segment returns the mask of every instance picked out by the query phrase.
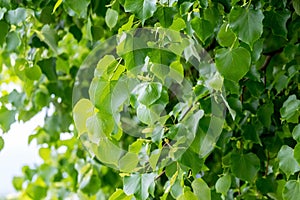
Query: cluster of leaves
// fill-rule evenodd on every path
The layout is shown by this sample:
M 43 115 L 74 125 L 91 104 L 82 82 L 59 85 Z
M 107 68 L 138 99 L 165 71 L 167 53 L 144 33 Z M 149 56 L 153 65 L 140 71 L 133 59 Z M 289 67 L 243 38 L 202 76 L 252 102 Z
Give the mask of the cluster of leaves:
M 296 200 L 300 191 L 300 127 L 299 123 L 300 109 L 300 45 L 300 5 L 298 1 L 240 0 L 201 0 L 193 2 L 180 0 L 128 0 L 112 1 L 82 0 L 78 1 L 64 0 L 1 0 L 0 5 L 0 83 L 21 84 L 23 89 L 7 93 L 1 89 L 0 126 L 5 134 L 15 120 L 27 121 L 43 109 L 46 113 L 44 126 L 38 128 L 28 141 L 36 140 L 40 147 L 39 153 L 44 163 L 33 168 L 24 165 L 22 175 L 13 179 L 13 184 L 22 199 L 61 199 L 65 198 L 96 199 L 208 199 L 277 199 Z M 120 54 L 121 48 L 117 49 L 119 61 L 114 54 L 103 57 L 95 66 L 95 73 L 87 95 L 89 99 L 79 100 L 74 108 L 75 129 L 72 114 L 72 100 L 77 71 L 90 51 L 114 34 L 142 27 L 159 27 L 181 32 L 189 36 L 196 43 L 204 47 L 214 61 L 218 72 L 213 71 L 211 76 L 203 78 L 204 71 L 208 68 L 209 62 L 195 70 L 188 61 L 197 60 L 199 51 L 193 51 L 185 41 L 176 41 L 187 45 L 182 48 L 167 46 L 172 53 L 153 49 L 129 51 Z M 137 138 L 124 134 L 116 113 L 124 104 L 130 107 L 129 113 L 137 116 L 145 137 Z M 191 82 L 194 95 L 187 105 L 178 102 L 169 92 L 166 86 L 169 77 L 182 85 L 183 77 Z M 160 156 L 165 146 L 180 148 L 181 134 L 191 132 L 193 143 L 168 166 Z M 215 102 L 221 102 L 228 111 L 223 122 L 211 109 Z M 92 156 L 85 150 L 79 138 L 84 137 L 92 141 L 91 148 L 96 156 Z M 135 66 L 147 66 L 143 74 L 131 73 Z M 130 72 L 134 79 L 122 79 L 124 72 Z M 121 99 L 114 108 L 110 106 L 111 99 Z M 0 150 L 6 145 L 0 135 Z M 163 158 L 173 158 L 169 150 Z M 129 152 L 120 152 L 118 146 Z M 130 34 L 125 41 L 130 43 Z M 154 64 L 170 66 L 166 68 Z M 124 89 L 124 85 L 133 87 Z

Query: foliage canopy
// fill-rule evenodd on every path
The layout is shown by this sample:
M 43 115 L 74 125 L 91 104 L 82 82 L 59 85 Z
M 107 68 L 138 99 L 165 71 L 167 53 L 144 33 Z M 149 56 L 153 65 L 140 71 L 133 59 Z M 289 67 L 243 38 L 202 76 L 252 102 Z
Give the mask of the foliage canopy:
M 24 165 L 21 176 L 14 177 L 13 184 L 16 190 L 20 192 L 20 199 L 63 199 L 67 198 L 92 199 L 198 199 L 202 200 L 235 199 L 255 199 L 298 200 L 300 190 L 300 126 L 299 122 L 300 110 L 300 2 L 283 0 L 199 0 L 195 1 L 179 0 L 77 0 L 0 0 L 0 84 L 13 82 L 22 86 L 22 91 L 13 90 L 9 93 L 1 89 L 0 127 L 5 134 L 10 129 L 10 125 L 17 120 L 26 122 L 42 110 L 46 111 L 44 127 L 37 127 L 28 142 L 37 141 L 42 164 L 33 168 Z M 135 121 L 122 121 L 122 116 L 118 114 L 125 105 L 131 109 L 122 115 L 136 115 Z M 100 51 L 99 45 L 109 53 L 96 59 L 92 52 Z M 93 71 L 83 70 L 85 63 L 93 65 Z M 178 86 L 179 92 L 172 95 L 172 84 Z M 141 124 L 138 130 L 129 127 L 137 121 Z M 134 130 L 143 132 L 144 137 L 135 137 Z M 5 148 L 5 142 L 0 135 L 0 150 Z M 139 29 L 148 27 L 155 28 L 156 39 L 150 29 Z M 63 134 L 73 135 L 68 139 L 61 139 Z M 118 43 L 109 43 L 113 35 Z M 80 88 L 75 84 L 80 80 Z M 125 33 L 126 37 L 117 38 Z M 121 122 L 127 126 L 119 126 Z

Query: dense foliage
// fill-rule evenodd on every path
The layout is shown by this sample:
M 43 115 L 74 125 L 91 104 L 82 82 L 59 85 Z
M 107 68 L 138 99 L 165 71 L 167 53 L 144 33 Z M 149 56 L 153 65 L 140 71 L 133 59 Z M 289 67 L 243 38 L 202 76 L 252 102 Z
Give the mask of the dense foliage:
M 22 176 L 14 177 L 13 184 L 21 199 L 111 199 L 199 199 L 203 200 L 234 199 L 255 199 L 298 200 L 300 192 L 300 92 L 300 2 L 284 0 L 200 0 L 196 1 L 174 0 L 75 0 L 0 0 L 0 84 L 13 82 L 22 86 L 22 91 L 15 90 L 9 93 L 1 89 L 0 126 L 4 133 L 10 129 L 10 125 L 17 120 L 26 122 L 42 110 L 46 111 L 44 127 L 37 127 L 28 142 L 37 141 L 42 164 L 34 168 L 27 166 L 22 167 Z M 6 146 L 0 135 L 0 150 Z M 66 139 L 67 134 L 73 135 Z

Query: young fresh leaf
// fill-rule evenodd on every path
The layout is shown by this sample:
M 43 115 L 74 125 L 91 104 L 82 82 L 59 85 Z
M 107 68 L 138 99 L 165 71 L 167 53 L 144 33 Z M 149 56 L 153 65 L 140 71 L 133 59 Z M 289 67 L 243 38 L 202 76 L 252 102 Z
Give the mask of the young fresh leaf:
M 105 16 L 105 21 L 108 27 L 111 29 L 115 27 L 117 23 L 118 17 L 118 12 L 110 8 L 108 8 Z

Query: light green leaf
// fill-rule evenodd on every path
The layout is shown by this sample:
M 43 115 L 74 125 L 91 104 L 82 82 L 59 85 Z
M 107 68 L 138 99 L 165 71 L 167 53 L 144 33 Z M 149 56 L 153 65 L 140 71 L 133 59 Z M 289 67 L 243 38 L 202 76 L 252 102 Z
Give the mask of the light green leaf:
M 300 184 L 299 180 L 291 180 L 289 181 L 285 184 L 285 186 L 283 192 L 283 199 L 286 200 L 297 200 L 299 199 L 300 189 Z
M 135 195 L 137 198 L 138 199 L 144 200 L 148 198 L 149 197 L 149 193 L 152 189 L 153 186 L 154 188 L 154 180 L 156 176 L 156 174 L 154 173 L 147 173 L 143 174 L 133 174 L 130 176 L 125 176 L 124 179 L 124 189 L 123 187 L 124 192 L 128 195 L 135 194 Z
M 293 5 L 294 8 L 296 13 L 300 16 L 300 2 L 298 0 L 294 0 L 292 1 Z
M 236 40 L 236 36 L 231 29 L 227 23 L 224 23 L 221 27 L 218 33 L 217 38 L 216 38 L 219 44 L 224 47 L 231 47 L 235 41 Z
M 134 153 L 129 152 L 125 154 L 119 161 L 119 166 L 121 171 L 126 172 L 130 172 L 130 173 L 134 171 L 139 161 L 138 155 Z
M 84 133 L 88 131 L 86 124 L 88 118 L 92 116 L 94 113 L 94 106 L 90 100 L 86 99 L 80 99 L 76 104 L 73 109 L 73 117 L 76 129 L 77 129 L 78 133 L 79 136 Z
M 300 114 L 300 100 L 297 99 L 296 95 L 292 94 L 294 95 L 290 95 L 286 101 L 283 104 L 282 109 L 281 107 L 280 112 L 282 119 L 282 120 L 286 120 L 288 122 L 294 123 L 298 123 L 298 119 Z
M 238 36 L 239 39 L 248 44 L 252 47 L 253 43 L 260 38 L 263 32 L 263 23 L 264 16 L 261 10 L 255 10 L 251 8 L 247 9 L 242 7 L 236 7 L 231 10 L 231 11 L 229 15 L 229 22 L 230 26 L 233 30 Z
M 221 194 L 226 195 L 229 189 L 230 189 L 231 183 L 231 176 L 227 174 L 223 176 L 218 179 L 215 185 L 216 191 L 219 193 L 223 193 Z
M 294 150 L 290 147 L 286 145 L 283 145 L 278 153 L 279 167 L 286 175 L 288 179 L 289 177 L 289 176 L 300 170 L 300 167 L 296 160 L 295 161 L 294 154 Z
M 81 18 L 86 18 L 87 16 L 87 9 L 90 2 L 89 0 L 84 0 L 76 1 L 76 3 L 72 0 L 65 0 L 63 5 L 65 9 L 71 17 L 76 15 Z
M 152 105 L 149 108 L 142 104 L 140 104 L 137 109 L 137 116 L 140 121 L 144 123 L 149 125 L 153 125 L 155 122 L 159 120 L 161 112 L 163 111 L 164 107 L 163 105 L 157 104 Z
M 2 108 L 0 110 L 0 126 L 3 131 L 4 132 L 8 132 L 10 128 L 11 124 L 12 124 L 16 121 L 15 118 L 16 111 L 12 110 L 8 110 L 6 107 L 2 106 Z
M 260 168 L 260 161 L 258 157 L 255 154 L 251 153 L 246 154 L 232 153 L 231 157 L 232 161 L 231 166 L 232 173 L 239 178 L 245 181 L 252 182 L 255 178 L 256 175 Z
M 170 64 L 170 70 L 168 75 L 173 79 L 177 81 L 179 83 L 181 83 L 183 81 L 184 75 L 184 70 L 182 64 L 181 65 L 180 61 L 175 61 Z
M 27 15 L 26 14 L 26 9 L 24 8 L 18 8 L 14 10 L 10 10 L 7 12 L 6 19 L 10 24 L 12 24 L 17 25 L 22 22 L 25 21 Z
M 251 58 L 249 51 L 242 47 L 237 47 L 239 48 L 231 49 L 227 49 L 223 48 L 216 51 L 215 60 L 218 71 L 223 75 L 225 79 L 228 79 L 237 82 L 248 72 L 250 68 Z
M 192 185 L 193 191 L 198 200 L 211 200 L 211 193 L 210 189 L 207 184 L 203 179 L 199 178 L 197 179 L 195 179 L 192 183 Z
M 64 0 L 57 0 L 57 2 L 56 2 L 52 12 L 52 15 L 61 4 L 63 1 Z
M 299 124 L 295 126 L 292 132 L 293 137 L 296 141 L 300 143 L 300 124 Z
M 148 82 L 140 84 L 137 88 L 136 87 L 134 93 L 137 93 L 138 95 L 137 100 L 141 103 L 146 106 L 150 106 L 152 104 L 157 100 L 160 98 L 162 90 L 162 86 L 160 83 L 156 82 L 152 82 L 150 83 Z
M 4 141 L 3 137 L 0 136 L 0 152 L 4 147 Z
M 191 20 L 191 25 L 194 30 L 196 34 L 200 39 L 203 43 L 213 34 L 213 28 L 212 24 L 208 21 L 204 19 L 196 17 Z
M 181 18 L 175 18 L 173 21 L 172 25 L 168 28 L 174 30 L 176 31 L 179 31 L 185 28 L 186 26 L 185 21 Z
M 42 72 L 39 66 L 37 65 L 33 65 L 35 66 L 25 68 L 25 74 L 27 77 L 28 78 L 31 80 L 39 80 L 40 76 L 41 78 Z
M 122 189 L 116 189 L 116 191 L 110 196 L 109 200 L 132 200 L 133 196 L 134 195 L 127 196 Z
M 298 163 L 300 166 L 300 143 L 296 143 L 298 144 L 294 147 L 294 151 L 293 154 L 294 152 L 294 157 L 295 159 Z
M 119 164 L 119 160 L 123 152 L 123 150 L 111 141 L 106 137 L 102 135 L 100 137 L 100 142 L 97 144 L 92 143 L 92 147 L 93 151 L 99 160 L 107 165 L 115 168 L 119 168 L 118 166 Z
M 17 32 L 15 31 L 11 31 L 13 32 L 9 32 L 6 37 L 6 44 L 7 42 L 6 50 L 10 52 L 10 51 L 14 51 L 20 46 L 21 42 L 21 41 Z
M 186 191 L 176 199 L 181 200 L 198 200 L 198 199 L 195 194 L 190 191 Z
M 108 8 L 105 16 L 105 21 L 108 27 L 111 29 L 115 27 L 117 23 L 118 17 L 118 12 L 112 9 Z
M 152 17 L 157 8 L 156 5 L 156 0 L 125 0 L 124 9 L 125 7 L 125 12 L 129 12 L 133 13 L 141 20 L 143 25 L 145 21 L 146 20 L 151 17 Z
M 42 36 L 43 37 L 39 36 L 41 40 L 45 42 L 57 55 L 58 52 L 57 46 L 58 42 L 57 38 L 57 34 L 52 28 L 51 29 L 49 25 L 44 25 L 41 31 Z

